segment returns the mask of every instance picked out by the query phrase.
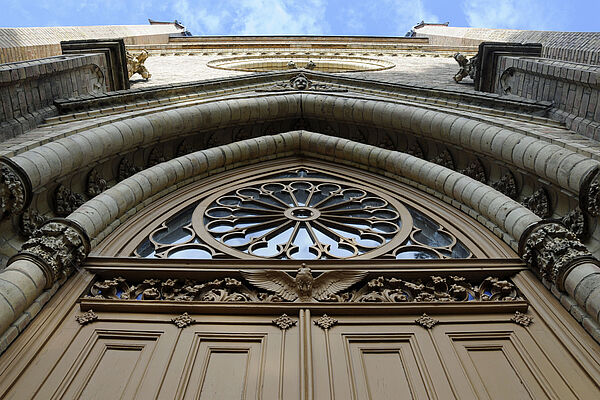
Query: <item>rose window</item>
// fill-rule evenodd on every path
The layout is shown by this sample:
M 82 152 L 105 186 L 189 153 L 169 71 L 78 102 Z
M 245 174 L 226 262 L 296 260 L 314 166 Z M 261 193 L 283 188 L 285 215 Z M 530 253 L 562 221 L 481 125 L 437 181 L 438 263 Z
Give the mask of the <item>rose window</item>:
M 243 187 L 207 200 L 208 206 L 204 209 L 201 205 L 196 211 L 193 219 L 195 230 L 205 232 L 221 246 L 225 246 L 247 255 L 265 258 L 294 259 L 330 259 L 355 257 L 381 249 L 399 236 L 408 237 L 412 220 L 409 211 L 398 202 L 359 188 L 332 182 L 291 181 Z

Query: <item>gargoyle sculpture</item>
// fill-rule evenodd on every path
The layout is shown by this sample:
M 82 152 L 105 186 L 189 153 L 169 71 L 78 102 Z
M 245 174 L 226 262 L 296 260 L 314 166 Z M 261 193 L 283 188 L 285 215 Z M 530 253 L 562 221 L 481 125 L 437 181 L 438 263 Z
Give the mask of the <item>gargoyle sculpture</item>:
M 140 54 L 134 55 L 128 52 L 126 53 L 127 61 L 128 78 L 130 79 L 135 73 L 139 73 L 146 81 L 152 76 L 147 69 L 144 64 L 149 55 L 149 53 L 144 49 Z
M 362 280 L 368 274 L 363 271 L 332 271 L 324 272 L 316 278 L 312 277 L 311 269 L 304 264 L 302 264 L 297 273 L 295 278 L 285 272 L 272 270 L 248 271 L 241 271 L 242 276 L 249 282 L 258 287 L 275 293 L 288 301 L 309 302 L 322 301 Z

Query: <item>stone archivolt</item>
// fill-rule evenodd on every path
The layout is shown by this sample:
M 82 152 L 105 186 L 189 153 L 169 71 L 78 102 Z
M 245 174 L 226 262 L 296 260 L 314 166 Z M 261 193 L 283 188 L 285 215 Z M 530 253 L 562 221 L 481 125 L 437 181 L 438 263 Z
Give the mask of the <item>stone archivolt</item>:
M 480 281 L 472 283 L 464 277 L 456 276 L 441 277 L 433 276 L 427 279 L 404 280 L 396 277 L 379 276 L 362 284 L 355 284 L 355 289 L 343 291 L 330 289 L 324 293 L 332 293 L 314 300 L 321 302 L 348 303 L 389 303 L 493 301 L 503 302 L 524 300 L 512 282 L 492 277 L 488 277 Z M 95 282 L 86 297 L 98 299 L 129 300 L 165 300 L 193 302 L 292 302 L 298 298 L 276 289 L 261 291 L 254 286 L 234 277 L 226 277 L 204 282 L 187 279 L 147 279 L 139 283 L 118 277 Z M 265 277 L 260 282 L 261 287 L 281 287 L 281 275 L 272 273 L 282 271 L 268 271 L 270 273 L 257 272 Z M 346 275 L 367 276 L 364 271 L 328 271 L 321 274 L 326 282 L 332 282 L 332 276 Z M 334 283 L 329 283 L 329 287 L 342 287 L 337 278 Z

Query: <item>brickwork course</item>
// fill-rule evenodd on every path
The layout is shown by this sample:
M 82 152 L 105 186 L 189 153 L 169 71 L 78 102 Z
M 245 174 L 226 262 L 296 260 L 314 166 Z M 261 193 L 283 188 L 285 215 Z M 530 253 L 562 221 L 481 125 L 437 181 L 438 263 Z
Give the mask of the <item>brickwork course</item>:
M 62 216 L 83 230 L 93 249 L 140 210 L 176 190 L 211 175 L 246 165 L 294 156 L 329 161 L 376 173 L 423 191 L 476 220 L 516 252 L 533 227 L 548 219 L 561 220 L 581 213 L 584 233 L 578 238 L 594 257 L 600 257 L 600 230 L 597 222 L 599 195 L 595 185 L 600 179 L 599 34 L 489 30 L 431 25 L 417 26 L 417 38 L 281 37 L 181 37 L 183 29 L 175 24 L 136 26 L 0 29 L 0 74 L 0 155 L 6 167 L 25 177 L 23 209 L 11 198 L 1 205 L 5 216 L 0 222 L 1 296 L 0 301 L 0 352 L 7 347 L 40 311 L 65 280 L 50 280 L 48 272 L 30 260 L 16 257 L 30 234 L 23 229 L 24 218 L 33 212 L 44 220 Z M 147 81 L 134 74 L 129 90 L 107 92 L 102 79 L 103 58 L 97 53 L 60 57 L 60 40 L 122 38 L 131 54 L 149 51 L 145 65 L 152 75 Z M 600 268 L 590 260 L 577 266 L 559 282 L 543 282 L 596 340 L 600 339 Z M 494 93 L 477 92 L 470 77 L 458 83 L 452 80 L 459 67 L 452 55 L 458 52 L 473 57 L 481 41 L 542 42 L 542 57 L 501 56 L 497 67 Z M 67 189 L 72 208 L 65 216 L 58 212 L 56 192 Z M 87 188 L 92 169 L 106 181 L 100 193 L 90 194 Z M 313 86 L 298 90 L 289 83 L 302 73 Z M 536 192 L 545 195 L 545 216 L 530 199 Z M 482 166 L 485 176 L 476 180 L 468 169 L 475 162 Z M 507 176 L 514 181 L 514 193 L 502 188 L 501 181 Z M 308 61 L 328 64 L 325 70 L 304 68 Z M 6 174 L 2 194 L 15 191 Z M 128 176 L 121 176 L 125 158 L 130 165 Z M 161 152 L 160 162 L 150 163 L 152 153 Z M 440 166 L 444 153 L 454 162 Z

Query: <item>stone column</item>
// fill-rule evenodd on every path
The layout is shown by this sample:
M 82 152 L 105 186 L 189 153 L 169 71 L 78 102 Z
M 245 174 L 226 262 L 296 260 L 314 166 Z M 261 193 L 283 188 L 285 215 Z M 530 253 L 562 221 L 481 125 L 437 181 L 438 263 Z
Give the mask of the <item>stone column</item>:
M 519 253 L 524 261 L 544 280 L 556 286 L 559 290 L 567 293 L 581 308 L 585 310 L 595 322 L 600 322 L 600 263 L 575 236 L 572 232 L 556 221 L 542 221 L 531 226 L 523 233 L 519 245 Z
M 90 251 L 90 241 L 84 230 L 72 221 L 65 219 L 55 219 L 49 221 L 33 233 L 31 238 L 23 244 L 22 249 L 18 254 L 9 259 L 7 267 L 0 274 L 0 336 L 44 290 L 51 287 L 57 280 L 70 275 L 83 260 Z

